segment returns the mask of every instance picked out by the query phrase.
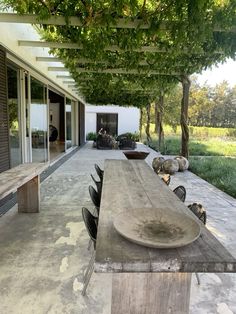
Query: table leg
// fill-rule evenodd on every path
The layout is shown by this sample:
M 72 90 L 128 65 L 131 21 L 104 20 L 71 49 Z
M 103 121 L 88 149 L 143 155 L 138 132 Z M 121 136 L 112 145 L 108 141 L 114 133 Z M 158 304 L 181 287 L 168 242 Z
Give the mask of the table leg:
M 37 176 L 36 176 L 28 182 L 18 188 L 17 192 L 18 206 L 18 212 L 21 213 L 35 213 L 39 212 L 40 202 L 40 182 L 38 174 Z
M 115 314 L 185 314 L 189 313 L 189 306 L 191 282 L 191 273 L 120 273 L 118 274 L 113 274 L 112 283 L 112 300 L 111 313 Z

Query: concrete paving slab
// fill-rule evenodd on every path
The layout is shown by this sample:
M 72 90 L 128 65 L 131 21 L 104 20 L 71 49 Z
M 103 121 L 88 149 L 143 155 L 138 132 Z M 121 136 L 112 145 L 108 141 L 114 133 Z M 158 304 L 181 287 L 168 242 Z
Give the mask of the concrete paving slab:
M 41 211 L 37 214 L 18 214 L 16 205 L 0 219 L 0 289 L 1 295 L 0 314 L 89 314 L 110 314 L 111 288 L 111 274 L 93 274 L 85 298 L 81 294 L 83 275 L 92 252 L 87 250 L 88 242 L 88 236 L 81 217 L 81 207 L 85 206 L 93 210 L 88 191 L 88 187 L 92 182 L 90 173 L 96 176 L 94 162 L 103 167 L 105 158 L 126 159 L 121 150 L 101 150 L 93 149 L 91 143 L 88 143 L 61 166 L 41 184 Z M 181 184 L 185 186 L 187 190 L 186 204 L 199 201 L 207 209 L 208 219 L 207 226 L 214 234 L 228 249 L 236 257 L 236 250 L 235 232 L 236 228 L 236 200 L 211 185 L 190 172 L 176 173 L 171 179 L 171 189 Z M 192 281 L 190 314 L 229 314 L 236 313 L 236 274 L 204 274 L 200 274 L 201 283 L 198 287 L 194 274 Z M 139 143 L 138 149 L 151 152 L 146 160 L 150 166 L 154 157 L 160 154 Z

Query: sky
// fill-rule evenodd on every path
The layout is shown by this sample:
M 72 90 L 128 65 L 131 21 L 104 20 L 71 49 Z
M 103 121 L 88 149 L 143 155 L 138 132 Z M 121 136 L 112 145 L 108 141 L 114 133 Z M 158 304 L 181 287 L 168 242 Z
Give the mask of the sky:
M 208 83 L 207 84 L 213 87 L 217 84 L 221 83 L 224 80 L 228 81 L 229 84 L 232 88 L 236 83 L 236 61 L 232 60 L 233 59 L 229 59 L 223 64 L 219 64 L 218 66 L 214 66 L 211 70 L 202 71 L 202 73 L 197 75 L 197 79 L 200 84 L 202 85 L 206 82 Z

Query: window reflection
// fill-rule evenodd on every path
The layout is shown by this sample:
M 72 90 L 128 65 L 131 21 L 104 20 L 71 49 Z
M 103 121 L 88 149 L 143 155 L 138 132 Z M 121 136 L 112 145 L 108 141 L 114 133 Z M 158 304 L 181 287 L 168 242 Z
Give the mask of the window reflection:
M 47 141 L 47 105 L 46 90 L 46 86 L 32 77 L 31 80 L 31 95 L 30 118 L 31 129 L 32 145 L 32 162 L 44 162 L 48 160 Z
M 13 67 L 7 66 L 8 89 L 8 107 L 9 125 L 9 129 L 10 139 L 9 137 L 10 145 L 10 159 L 11 167 L 14 167 L 22 163 L 22 158 L 20 138 L 20 114 L 18 94 L 19 86 L 18 87 L 19 82 L 18 77 L 19 75 L 17 70 L 12 68 Z

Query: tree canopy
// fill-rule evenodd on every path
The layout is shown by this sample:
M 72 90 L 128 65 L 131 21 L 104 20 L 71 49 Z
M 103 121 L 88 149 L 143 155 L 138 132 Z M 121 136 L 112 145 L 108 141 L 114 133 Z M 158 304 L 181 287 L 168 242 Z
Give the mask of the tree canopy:
M 158 96 L 161 90 L 169 89 L 180 80 L 182 75 L 189 75 L 202 70 L 218 62 L 222 62 L 228 57 L 235 58 L 236 44 L 235 22 L 236 18 L 236 0 L 181 0 L 177 1 L 167 0 L 158 1 L 154 0 L 108 0 L 84 1 L 72 0 L 68 1 L 50 0 L 23 0 L 19 1 L 9 0 L 2 0 L 6 7 L 10 7 L 18 13 L 23 14 L 33 13 L 38 15 L 41 27 L 41 34 L 43 39 L 50 42 L 77 43 L 78 49 L 55 48 L 50 51 L 59 57 L 70 71 L 87 102 L 94 103 L 144 106 Z M 65 17 L 65 25 L 44 24 L 43 21 L 48 21 L 52 16 Z M 77 17 L 80 22 L 79 26 L 72 25 L 72 17 Z

